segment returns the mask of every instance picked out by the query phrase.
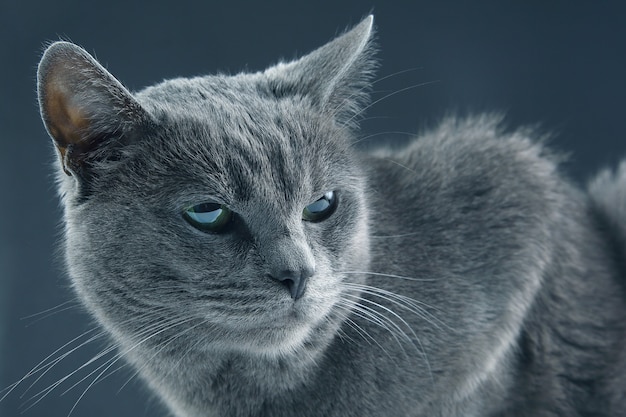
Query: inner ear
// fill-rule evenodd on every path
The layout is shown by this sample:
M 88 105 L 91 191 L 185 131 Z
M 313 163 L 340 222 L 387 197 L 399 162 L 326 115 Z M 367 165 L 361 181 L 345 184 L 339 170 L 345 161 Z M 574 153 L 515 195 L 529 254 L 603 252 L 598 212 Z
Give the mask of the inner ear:
M 71 102 L 70 96 L 59 83 L 50 83 L 44 87 L 46 88 L 44 95 L 46 101 L 43 105 L 47 110 L 47 127 L 50 134 L 54 139 L 54 144 L 59 152 L 64 171 L 69 174 L 67 155 L 68 148 L 72 148 L 76 151 L 80 150 L 82 155 L 89 147 L 88 136 L 90 121 L 85 112 L 78 106 Z
M 71 144 L 80 144 L 81 140 L 85 135 L 88 130 L 90 120 L 85 111 L 79 106 L 72 102 L 71 96 L 68 92 L 66 86 L 58 82 L 50 82 L 43 86 L 45 90 L 43 107 L 47 109 L 46 116 L 50 133 L 55 140 L 58 147 L 64 148 Z
M 38 69 L 38 93 L 42 119 L 59 152 L 63 168 L 67 174 L 83 167 L 84 161 L 93 155 L 95 149 L 105 149 L 112 138 L 121 136 L 135 125 L 149 119 L 147 114 L 136 101 L 127 89 L 82 48 L 68 42 L 56 42 L 47 49 L 43 56 Z

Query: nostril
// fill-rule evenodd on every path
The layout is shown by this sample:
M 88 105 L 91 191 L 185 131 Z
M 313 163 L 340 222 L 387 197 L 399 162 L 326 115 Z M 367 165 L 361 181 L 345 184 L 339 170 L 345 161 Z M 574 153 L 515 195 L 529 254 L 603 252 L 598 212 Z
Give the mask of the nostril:
M 295 290 L 297 290 L 293 287 L 296 287 L 296 283 L 292 279 L 288 278 L 287 279 L 279 280 L 289 291 L 292 295 L 292 297 Z
M 288 289 L 291 296 L 294 300 L 301 298 L 304 293 L 305 288 L 307 280 L 313 273 L 307 269 L 302 271 L 284 270 L 270 276 L 280 282 Z

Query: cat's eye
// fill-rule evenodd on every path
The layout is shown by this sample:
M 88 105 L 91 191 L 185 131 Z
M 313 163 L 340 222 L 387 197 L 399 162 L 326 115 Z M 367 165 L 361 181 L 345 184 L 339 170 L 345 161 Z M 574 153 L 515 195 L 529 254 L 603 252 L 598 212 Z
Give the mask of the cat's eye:
M 186 208 L 183 212 L 183 216 L 187 222 L 201 231 L 217 233 L 225 231 L 232 219 L 233 215 L 232 211 L 222 204 L 214 203 L 203 203 Z
M 337 206 L 337 197 L 335 191 L 329 191 L 316 201 L 308 205 L 303 209 L 302 216 L 303 220 L 314 222 L 319 222 L 324 220 L 334 213 Z

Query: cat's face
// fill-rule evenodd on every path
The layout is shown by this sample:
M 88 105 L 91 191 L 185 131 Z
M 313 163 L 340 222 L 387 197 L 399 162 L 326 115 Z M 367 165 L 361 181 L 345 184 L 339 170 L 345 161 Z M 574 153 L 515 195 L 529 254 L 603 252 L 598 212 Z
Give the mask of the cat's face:
M 132 96 L 101 67 L 77 46 L 60 43 L 48 51 L 40 69 L 40 92 L 42 113 L 59 152 L 64 172 L 60 180 L 65 203 L 68 266 L 76 289 L 99 319 L 127 345 L 188 347 L 247 351 L 269 355 L 289 353 L 306 344 L 324 343 L 333 334 L 348 310 L 341 304 L 345 272 L 363 271 L 368 263 L 367 192 L 360 166 L 352 151 L 350 130 L 361 88 L 354 62 L 343 63 L 332 55 L 337 69 L 319 66 L 325 51 L 319 50 L 297 62 L 275 66 L 264 73 L 171 80 Z M 367 47 L 364 40 L 350 49 L 329 46 L 334 55 L 340 52 L 348 58 Z M 358 276 L 350 275 L 351 283 L 359 280 Z
M 120 308 L 103 314 L 118 314 L 140 299 L 149 309 L 159 307 L 206 320 L 217 342 L 254 349 L 271 350 L 298 346 L 312 328 L 328 317 L 339 296 L 340 271 L 360 269 L 367 258 L 365 185 L 341 129 L 319 117 L 304 102 L 257 100 L 253 118 L 248 113 L 253 96 L 246 106 L 229 103 L 218 109 L 210 100 L 194 103 L 174 116 L 166 111 L 152 109 L 158 121 L 152 132 L 148 132 L 127 149 L 124 160 L 102 168 L 87 200 L 80 205 L 68 208 L 70 221 L 69 233 L 72 239 L 96 249 L 93 257 L 73 259 L 72 263 L 85 269 L 76 275 L 81 291 L 92 292 L 95 270 L 101 292 L 92 296 L 94 303 L 105 297 L 109 303 L 116 299 Z M 299 274 L 308 269 L 312 275 L 306 277 L 303 295 L 295 301 L 286 284 L 277 279 L 284 270 Z M 333 195 L 328 216 L 317 221 L 304 218 L 303 211 L 330 191 Z M 209 222 L 197 223 L 218 214 L 227 217 L 216 231 Z M 150 106 L 150 94 L 142 98 L 146 108 Z M 193 218 L 186 211 L 194 208 L 197 212 Z M 91 252 L 87 246 L 78 252 Z M 220 118 L 228 120 L 226 127 Z

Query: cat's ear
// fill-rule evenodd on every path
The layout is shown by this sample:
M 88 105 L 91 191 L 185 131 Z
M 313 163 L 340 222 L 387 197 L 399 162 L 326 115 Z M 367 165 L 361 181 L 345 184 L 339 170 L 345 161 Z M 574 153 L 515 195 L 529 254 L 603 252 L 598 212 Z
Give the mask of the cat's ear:
M 69 175 L 82 169 L 86 161 L 97 152 L 99 155 L 106 154 L 106 147 L 114 139 L 118 141 L 131 129 L 138 124 L 146 121 L 150 118 L 127 89 L 82 48 L 67 42 L 55 42 L 46 49 L 38 68 L 38 95 L 41 115 L 47 130 L 59 152 L 63 169 Z
M 298 60 L 285 64 L 280 64 L 267 70 L 266 73 L 273 83 L 272 88 L 277 95 L 300 94 L 309 97 L 315 105 L 342 124 L 355 125 L 357 117 L 368 101 L 372 75 L 378 63 L 374 60 L 373 33 L 373 16 L 370 15 L 352 29 L 323 46 Z

